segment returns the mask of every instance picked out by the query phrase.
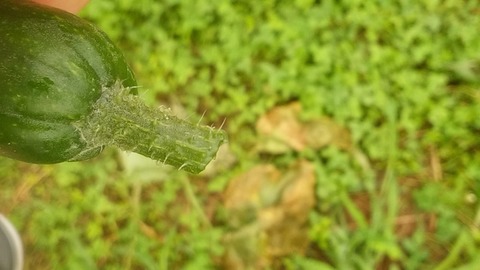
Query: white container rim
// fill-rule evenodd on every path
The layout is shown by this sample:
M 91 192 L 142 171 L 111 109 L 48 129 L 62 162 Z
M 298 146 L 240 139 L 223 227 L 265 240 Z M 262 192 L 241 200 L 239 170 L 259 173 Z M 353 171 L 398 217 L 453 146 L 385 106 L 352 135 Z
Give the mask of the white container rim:
M 22 270 L 23 266 L 23 247 L 20 236 L 14 227 L 8 219 L 4 215 L 0 214 L 0 231 L 4 232 L 9 242 L 9 246 L 11 247 L 14 258 L 12 258 L 13 266 L 13 270 Z

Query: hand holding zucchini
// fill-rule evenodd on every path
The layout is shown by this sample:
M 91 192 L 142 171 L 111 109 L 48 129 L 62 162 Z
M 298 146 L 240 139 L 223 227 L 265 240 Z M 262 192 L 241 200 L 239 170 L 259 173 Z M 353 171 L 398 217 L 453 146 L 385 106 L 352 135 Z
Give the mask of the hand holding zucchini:
M 39 5 L 26 1 L 0 0 L 0 81 L 2 85 L 0 92 L 0 155 L 32 163 L 54 163 L 89 159 L 99 154 L 106 145 L 113 145 L 127 151 L 133 151 L 159 161 L 193 173 L 199 173 L 214 158 L 219 147 L 226 139 L 225 133 L 206 126 L 195 125 L 170 115 L 167 110 L 147 107 L 136 95 L 136 81 L 122 54 L 104 33 L 91 24 L 67 12 Z

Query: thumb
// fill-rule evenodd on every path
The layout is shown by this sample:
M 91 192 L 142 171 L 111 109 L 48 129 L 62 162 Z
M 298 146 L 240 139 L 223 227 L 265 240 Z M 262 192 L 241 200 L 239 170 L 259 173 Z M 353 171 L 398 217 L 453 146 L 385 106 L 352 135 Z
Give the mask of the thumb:
M 77 13 L 78 12 L 87 4 L 89 0 L 33 0 L 33 2 L 50 6 L 65 10 L 66 11 L 73 13 Z

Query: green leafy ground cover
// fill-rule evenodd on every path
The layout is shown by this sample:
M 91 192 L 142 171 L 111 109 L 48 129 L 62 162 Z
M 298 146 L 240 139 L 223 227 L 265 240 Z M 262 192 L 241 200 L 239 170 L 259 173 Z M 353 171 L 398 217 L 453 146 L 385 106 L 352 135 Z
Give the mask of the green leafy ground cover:
M 0 210 L 8 215 L 20 230 L 25 244 L 27 269 L 480 269 L 480 209 L 478 199 L 480 195 L 480 7 L 477 1 L 356 1 L 273 0 L 259 1 L 121 0 L 117 1 L 92 1 L 81 15 L 99 25 L 124 51 L 142 85 L 141 94 L 151 105 L 166 104 L 177 114 L 191 120 L 223 127 L 229 133 L 230 145 L 206 173 L 195 176 L 150 163 L 134 155 L 108 150 L 99 157 L 87 162 L 40 166 L 0 158 Z

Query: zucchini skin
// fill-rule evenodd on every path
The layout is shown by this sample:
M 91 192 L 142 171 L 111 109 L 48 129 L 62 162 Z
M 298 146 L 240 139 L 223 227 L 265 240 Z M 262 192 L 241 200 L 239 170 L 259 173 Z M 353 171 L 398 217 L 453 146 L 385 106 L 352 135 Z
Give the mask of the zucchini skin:
M 73 124 L 91 113 L 94 104 L 101 95 L 102 87 L 110 87 L 120 80 L 125 88 L 133 89 L 137 85 L 133 74 L 120 50 L 113 44 L 107 36 L 92 24 L 72 14 L 56 9 L 24 1 L 0 0 L 0 7 L 0 108 L 0 155 L 31 163 L 56 163 L 70 160 L 79 156 L 83 159 L 89 159 L 100 153 L 103 147 L 100 146 L 85 152 L 86 143 Z

